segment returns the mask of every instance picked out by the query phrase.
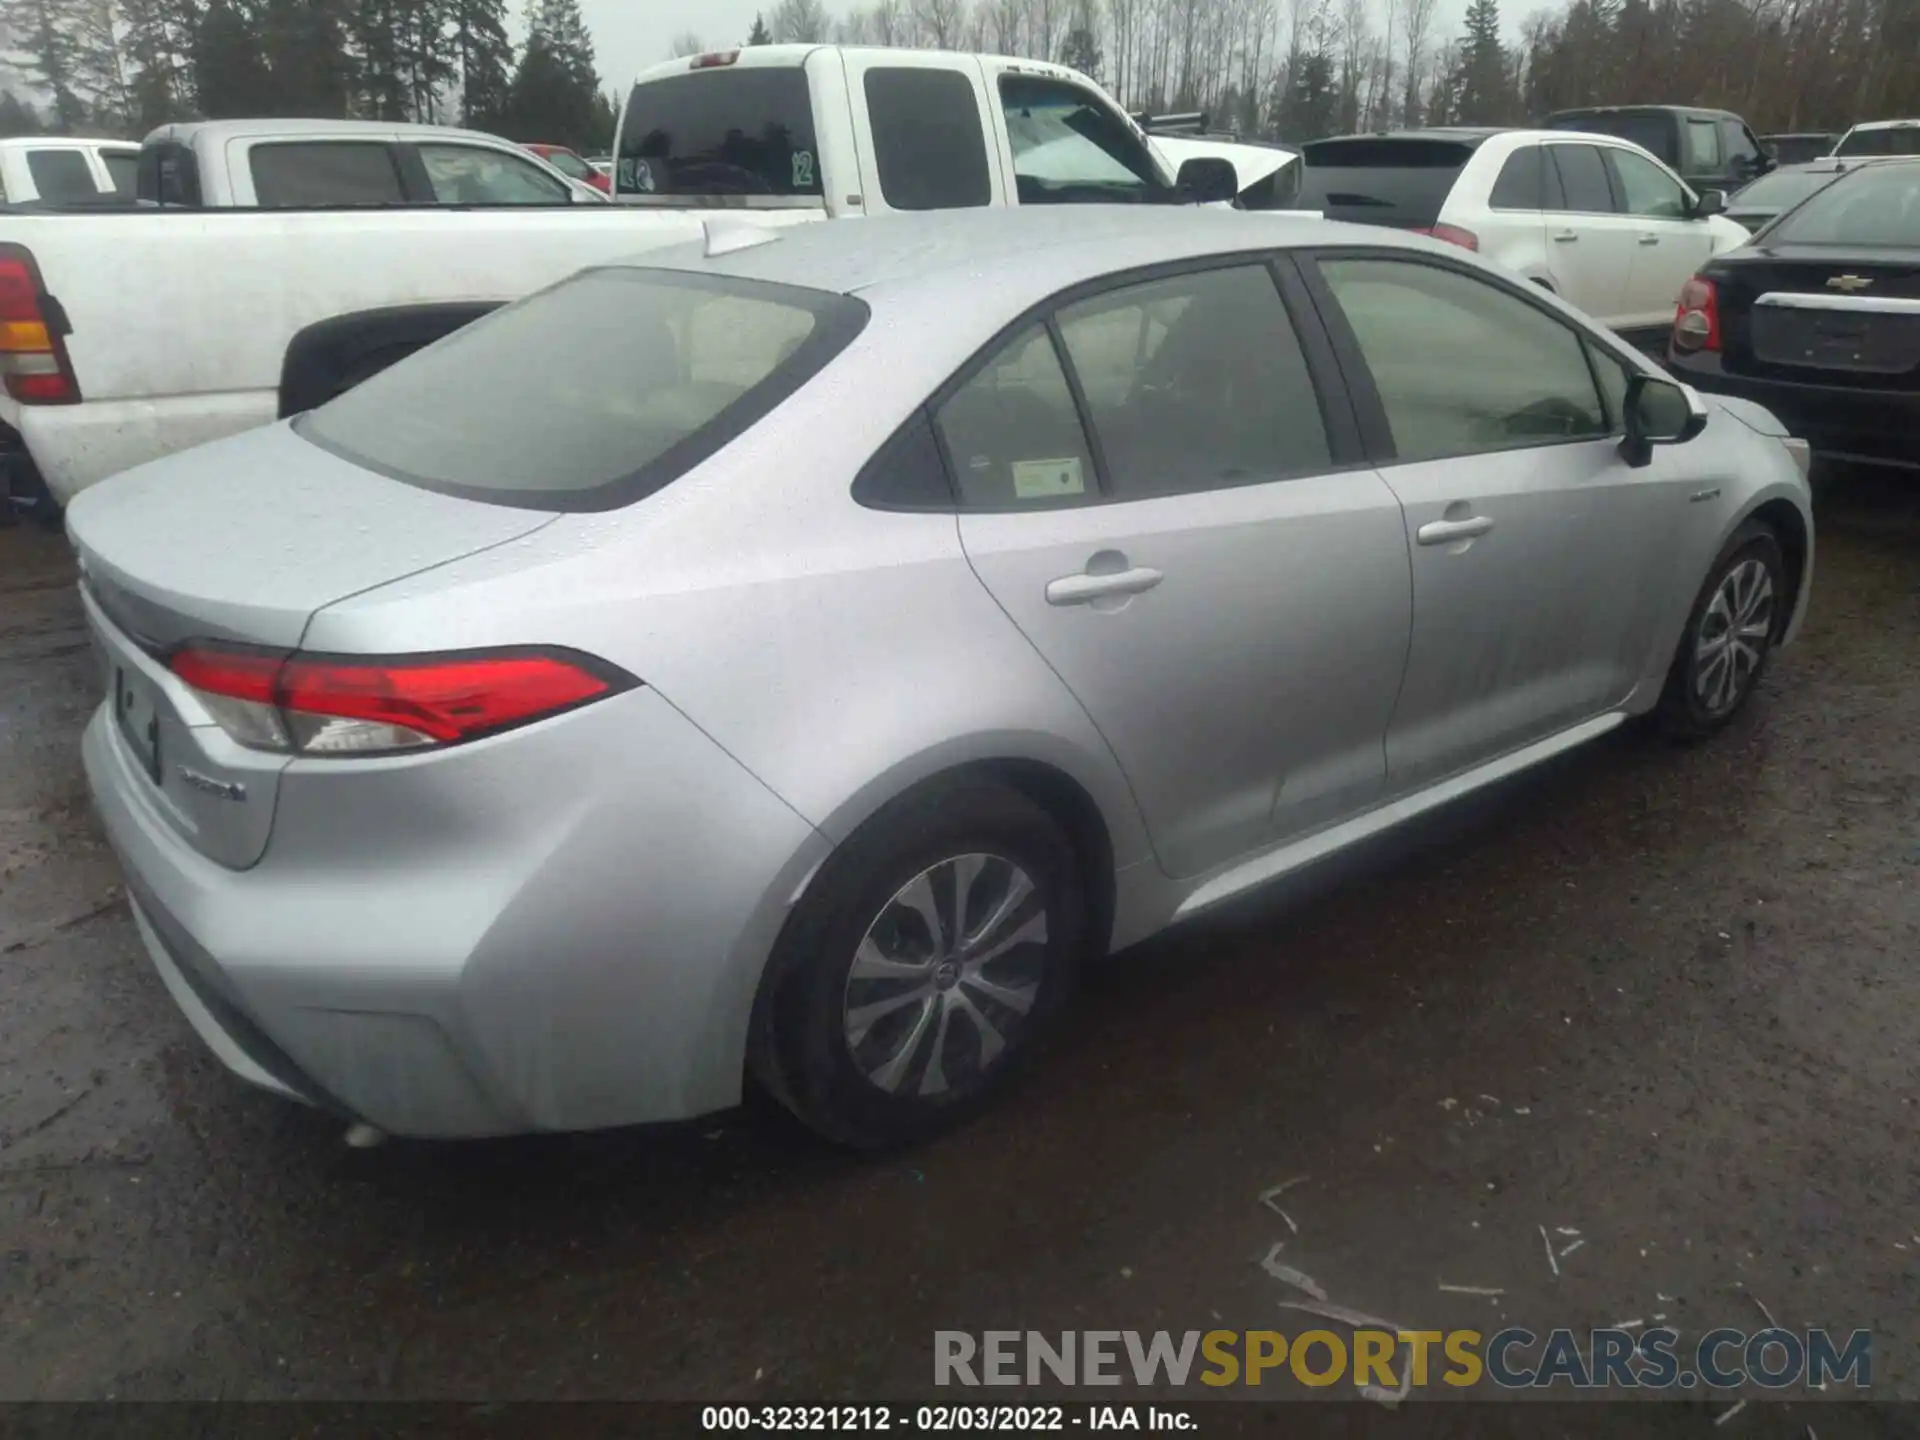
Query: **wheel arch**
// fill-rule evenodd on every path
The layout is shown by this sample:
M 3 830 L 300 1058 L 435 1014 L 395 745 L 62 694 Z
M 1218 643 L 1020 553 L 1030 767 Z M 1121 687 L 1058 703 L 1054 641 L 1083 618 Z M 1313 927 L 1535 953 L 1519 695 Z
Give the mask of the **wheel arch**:
M 1787 602 L 1781 607 L 1776 642 L 1784 641 L 1798 616 L 1811 558 L 1812 534 L 1807 519 L 1801 509 L 1784 497 L 1777 496 L 1754 507 L 1743 519 L 1757 521 L 1767 526 L 1778 538 L 1787 570 Z
M 295 334 L 284 356 L 278 391 L 277 417 L 284 419 L 313 408 L 347 389 L 356 371 L 375 358 L 386 354 L 390 364 L 500 307 L 504 301 L 451 301 L 394 306 L 343 314 L 310 324 Z

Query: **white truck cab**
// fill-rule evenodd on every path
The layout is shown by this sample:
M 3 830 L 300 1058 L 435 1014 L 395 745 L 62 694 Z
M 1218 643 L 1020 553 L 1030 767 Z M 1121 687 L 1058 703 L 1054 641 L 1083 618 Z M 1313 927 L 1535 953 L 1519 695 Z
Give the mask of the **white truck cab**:
M 135 164 L 141 147 L 133 142 L 72 137 L 41 136 L 0 139 L 0 204 L 31 204 L 39 202 L 70 203 L 113 198 L 130 200 L 134 190 Z
M 621 110 L 615 156 L 614 199 L 627 204 L 813 210 L 831 217 L 1018 204 L 1166 202 L 1180 195 L 1179 178 L 1128 114 L 1090 79 L 1061 65 L 996 55 L 820 45 L 767 45 L 710 53 L 655 66 L 639 75 Z M 1228 160 L 1226 181 L 1205 169 L 1187 172 L 1189 198 L 1230 201 L 1237 190 Z M 1195 188 L 1208 172 L 1220 194 Z

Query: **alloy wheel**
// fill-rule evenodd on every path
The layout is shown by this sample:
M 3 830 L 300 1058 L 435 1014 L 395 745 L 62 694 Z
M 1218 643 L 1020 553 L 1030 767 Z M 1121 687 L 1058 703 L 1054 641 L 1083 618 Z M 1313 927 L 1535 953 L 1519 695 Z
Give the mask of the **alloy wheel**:
M 1700 704 L 1712 715 L 1724 715 L 1740 702 L 1764 659 L 1774 628 L 1774 585 L 1768 566 L 1757 558 L 1748 558 L 1730 569 L 1719 584 L 1700 621 L 1694 647 L 1694 688 Z
M 843 1037 L 856 1068 L 878 1089 L 899 1096 L 939 1097 L 978 1079 L 995 1065 L 1030 1017 L 1045 975 L 1048 922 L 1047 898 L 1024 869 L 1004 857 L 979 852 L 948 857 L 924 869 L 895 893 L 870 924 L 855 953 L 843 996 Z

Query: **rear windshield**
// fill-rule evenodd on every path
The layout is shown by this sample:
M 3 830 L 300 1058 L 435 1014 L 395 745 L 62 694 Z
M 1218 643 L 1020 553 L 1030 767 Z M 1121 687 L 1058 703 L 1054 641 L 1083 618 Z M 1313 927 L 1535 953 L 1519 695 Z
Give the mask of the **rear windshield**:
M 620 132 L 615 191 L 621 195 L 756 197 L 776 203 L 822 199 L 823 193 L 808 81 L 802 69 L 786 65 L 698 70 L 634 86 Z
M 1798 203 L 1835 179 L 1837 172 L 1830 168 L 1816 171 L 1780 170 L 1759 178 L 1736 192 L 1729 203 L 1733 208 L 1766 210 L 1777 213 Z
M 1920 164 L 1899 162 L 1862 167 L 1846 174 L 1774 224 L 1767 232 L 1764 243 L 1880 247 L 1920 247 Z
M 1554 117 L 1548 121 L 1548 129 L 1604 134 L 1627 140 L 1638 145 L 1671 164 L 1676 163 L 1670 118 L 1664 115 L 1643 113 L 1584 113 Z
M 1881 129 L 1853 131 L 1843 138 L 1833 153 L 1840 156 L 1887 156 L 1920 154 L 1920 124 Z
M 86 159 L 78 150 L 54 149 L 30 150 L 27 157 L 28 170 L 41 199 L 54 202 L 94 199 L 100 194 Z
M 1406 227 L 1429 227 L 1435 223 L 1461 169 L 1473 155 L 1472 147 L 1454 142 L 1391 138 L 1323 141 L 1305 146 L 1296 165 L 1297 187 L 1290 202 L 1296 208 L 1323 211 L 1329 218 Z
M 848 296 L 783 285 L 664 270 L 613 268 L 588 271 L 473 323 L 294 421 L 297 433 L 353 462 L 400 480 L 477 500 L 544 510 L 603 510 L 631 502 L 664 486 L 754 424 L 838 354 L 866 322 L 866 305 Z

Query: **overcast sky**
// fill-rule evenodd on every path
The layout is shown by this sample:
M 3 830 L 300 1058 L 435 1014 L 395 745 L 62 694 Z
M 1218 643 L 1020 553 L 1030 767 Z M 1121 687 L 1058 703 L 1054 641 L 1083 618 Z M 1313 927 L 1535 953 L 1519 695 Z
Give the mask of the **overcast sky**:
M 757 11 L 771 11 L 773 0 L 582 0 L 581 8 L 594 40 L 597 67 L 605 84 L 621 92 L 637 71 L 668 58 L 673 38 L 689 31 L 713 48 L 727 48 L 746 39 Z M 828 11 L 836 15 L 844 6 L 829 2 Z

